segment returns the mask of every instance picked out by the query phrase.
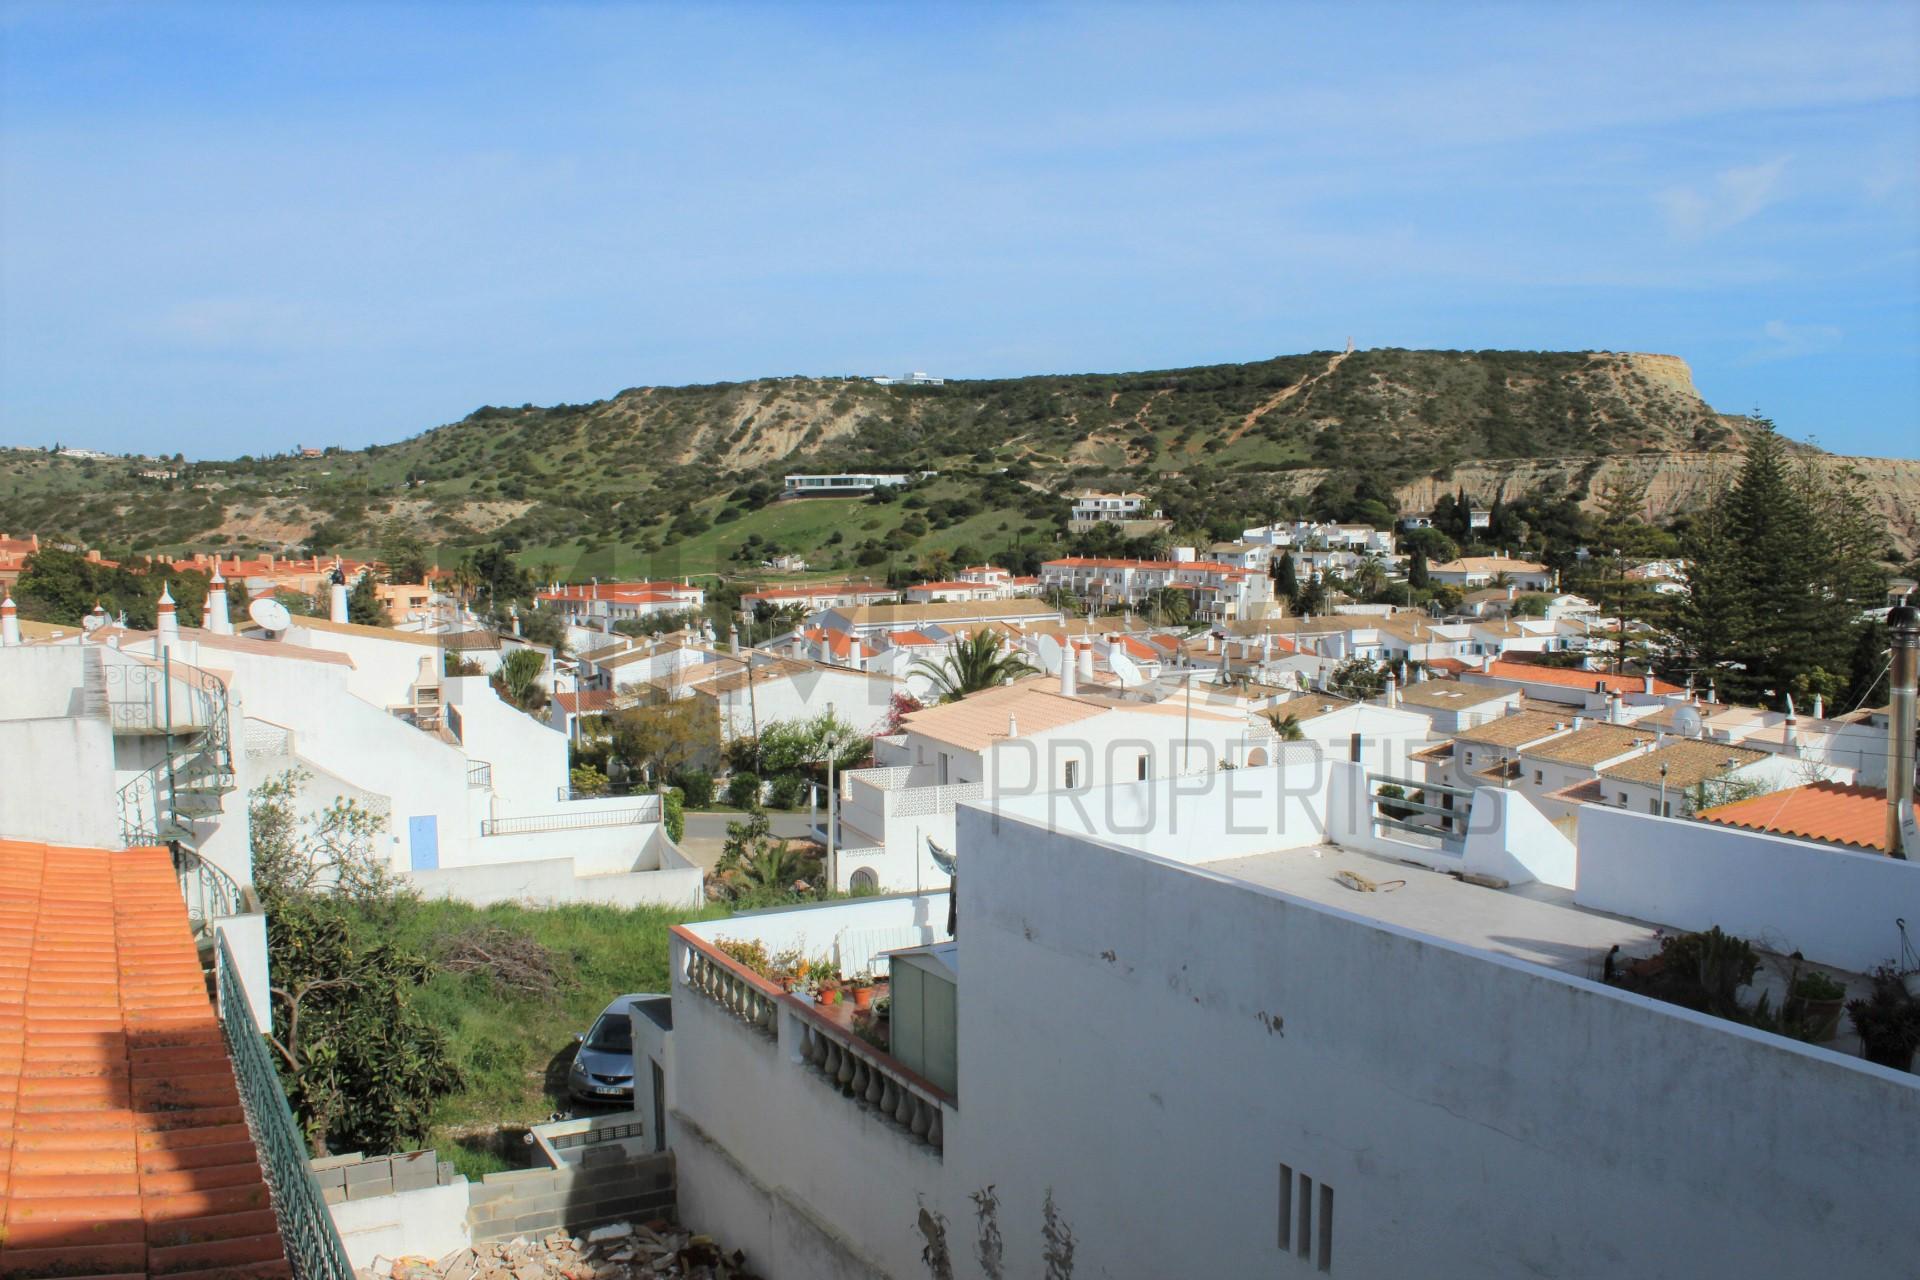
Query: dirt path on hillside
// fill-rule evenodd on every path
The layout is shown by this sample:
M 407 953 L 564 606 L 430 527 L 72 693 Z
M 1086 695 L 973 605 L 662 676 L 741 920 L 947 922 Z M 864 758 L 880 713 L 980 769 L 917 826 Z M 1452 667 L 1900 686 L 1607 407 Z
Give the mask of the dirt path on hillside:
M 1240 439 L 1271 411 L 1335 371 L 1353 351 L 1349 350 L 1332 355 L 1325 369 L 1299 382 L 1282 389 L 1247 414 L 1240 425 L 1229 435 L 1224 443 L 1230 445 Z

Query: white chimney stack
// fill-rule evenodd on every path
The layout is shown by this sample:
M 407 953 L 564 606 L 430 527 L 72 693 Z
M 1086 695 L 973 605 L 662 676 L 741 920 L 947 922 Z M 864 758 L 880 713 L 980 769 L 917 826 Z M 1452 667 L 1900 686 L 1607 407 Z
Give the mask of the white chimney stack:
M 1894 857 L 1909 859 L 1918 851 L 1906 843 L 1905 832 L 1913 811 L 1917 684 L 1920 680 L 1920 612 L 1904 604 L 1891 610 L 1887 618 L 1891 641 L 1886 833 L 1886 851 Z
M 1643 693 L 1649 696 L 1654 695 L 1654 676 L 1650 673 L 1643 675 Z
M 230 599 L 226 583 L 216 560 L 213 575 L 211 579 L 205 621 L 206 629 L 214 634 L 231 635 L 234 631 L 230 618 Z
M 1095 673 L 1094 656 L 1090 645 L 1079 651 L 1079 677 L 1091 684 Z
M 16 605 L 9 593 L 0 602 L 0 646 L 19 646 L 22 642 L 22 637 L 18 621 Z
M 1621 699 L 1617 693 L 1609 690 L 1607 694 L 1607 722 L 1614 724 L 1623 723 L 1621 712 Z
M 1800 756 L 1800 743 L 1797 728 L 1797 719 L 1793 697 L 1789 692 L 1786 699 L 1786 714 L 1783 739 L 1788 753 L 1795 757 Z
M 349 622 L 348 589 L 344 583 L 333 583 L 330 588 L 330 620 L 336 623 L 344 623 Z
M 1822 694 L 1816 692 L 1812 715 L 1816 721 L 1824 719 L 1824 702 Z
M 1398 685 L 1395 677 L 1390 671 L 1385 680 L 1385 705 L 1390 708 L 1398 706 Z
M 157 626 L 160 636 L 164 639 L 177 639 L 179 630 L 175 604 L 170 593 L 170 586 L 163 583 L 163 592 L 157 604 Z
M 1071 697 L 1077 695 L 1076 660 L 1070 644 L 1063 656 L 1060 673 L 1060 692 L 1062 696 Z

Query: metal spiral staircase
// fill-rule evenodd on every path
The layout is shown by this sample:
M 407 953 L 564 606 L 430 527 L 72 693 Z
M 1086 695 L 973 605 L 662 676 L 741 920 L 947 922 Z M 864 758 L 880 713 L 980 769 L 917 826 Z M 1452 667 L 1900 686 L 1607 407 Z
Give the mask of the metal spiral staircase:
M 211 673 L 173 659 L 164 647 L 157 661 L 122 654 L 100 666 L 108 715 L 115 734 L 149 737 L 164 743 L 160 760 L 120 788 L 118 798 L 122 840 L 127 846 L 164 844 L 170 847 L 196 937 L 208 937 L 215 917 L 240 913 L 246 894 L 230 876 L 200 855 L 201 825 L 221 815 L 224 796 L 236 789 L 225 683 Z

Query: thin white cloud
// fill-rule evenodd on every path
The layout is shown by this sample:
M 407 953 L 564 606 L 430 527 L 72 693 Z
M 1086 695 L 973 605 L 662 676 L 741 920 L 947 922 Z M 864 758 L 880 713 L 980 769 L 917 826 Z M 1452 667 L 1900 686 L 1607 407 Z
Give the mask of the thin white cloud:
M 1819 324 L 1794 324 L 1776 318 L 1763 325 L 1762 342 L 1747 354 L 1744 363 L 1758 363 L 1795 359 L 1825 352 L 1839 345 L 1845 336 L 1838 326 Z
M 1673 235 L 1684 240 L 1697 240 L 1721 233 L 1752 218 L 1781 198 L 1781 181 L 1789 160 L 1784 156 L 1758 164 L 1721 170 L 1707 183 L 1672 186 L 1658 193 L 1655 198 Z

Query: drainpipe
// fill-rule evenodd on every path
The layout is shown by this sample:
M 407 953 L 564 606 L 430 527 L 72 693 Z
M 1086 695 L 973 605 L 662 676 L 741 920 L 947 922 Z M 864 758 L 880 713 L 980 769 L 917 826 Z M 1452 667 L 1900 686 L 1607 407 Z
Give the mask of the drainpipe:
M 1905 859 L 1917 851 L 1903 845 L 1903 818 L 1912 813 L 1914 786 L 1916 714 L 1916 669 L 1920 664 L 1920 610 L 1905 605 L 1892 609 L 1887 617 L 1891 638 L 1886 846 L 1890 856 Z

